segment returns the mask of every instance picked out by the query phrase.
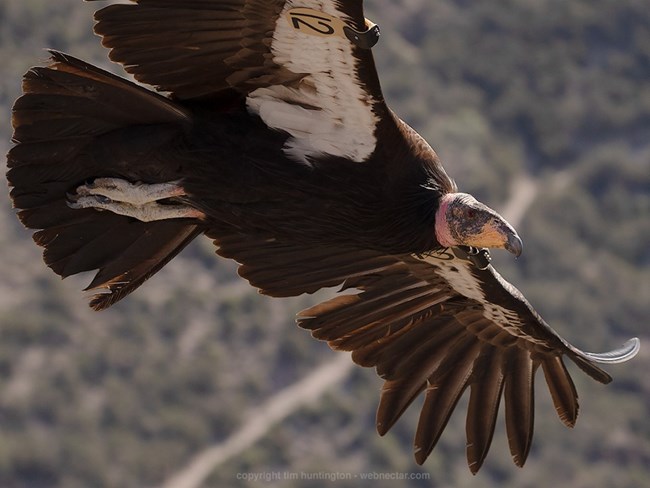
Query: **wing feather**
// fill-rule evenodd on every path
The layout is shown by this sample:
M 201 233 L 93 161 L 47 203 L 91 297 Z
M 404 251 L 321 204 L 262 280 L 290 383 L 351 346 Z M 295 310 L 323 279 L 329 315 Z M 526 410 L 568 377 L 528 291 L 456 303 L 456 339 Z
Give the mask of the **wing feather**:
M 534 418 L 534 372 L 539 363 L 534 363 L 525 350 L 513 349 L 507 360 L 504 395 L 506 426 L 508 441 L 513 460 L 517 466 L 523 466 L 528 456 L 533 436 Z
M 111 49 L 109 54 L 112 60 L 121 64 L 140 81 L 172 93 L 178 99 L 206 98 L 233 87 L 244 93 L 259 87 L 259 77 L 263 74 L 271 75 L 263 85 L 280 84 L 298 79 L 296 74 L 283 69 L 271 59 L 269 48 L 276 23 L 285 0 L 226 0 L 170 2 L 163 0 L 151 0 L 130 5 L 126 4 L 111 5 L 96 12 L 96 33 L 101 36 L 103 45 Z
M 542 367 L 545 379 L 549 389 L 556 410 L 561 421 L 568 427 L 573 427 L 576 423 L 579 408 L 577 391 L 562 359 L 560 356 L 553 356 L 542 361 Z
M 458 401 L 468 385 L 476 358 L 480 352 L 480 343 L 473 337 L 467 335 L 448 350 L 438 369 L 429 380 L 424 401 L 416 431 L 414 445 L 415 457 L 417 464 L 423 464 L 437 443 Z
M 437 338 L 432 339 L 420 345 L 418 354 L 419 360 L 415 369 L 396 371 L 393 374 L 382 376 L 386 381 L 383 387 L 377 414 L 377 419 L 376 423 L 379 434 L 384 436 L 419 393 L 427 386 L 427 382 L 450 356 L 450 351 L 456 350 L 459 344 L 465 344 L 467 338 L 457 334 L 447 335 L 444 339 Z
M 470 395 L 467 413 L 466 426 L 467 446 L 466 450 L 468 465 L 472 473 L 476 474 L 482 465 L 491 444 L 496 423 L 499 406 L 503 390 L 504 378 L 504 359 L 502 351 L 483 345 L 481 354 L 474 367 L 472 381 L 470 387 Z

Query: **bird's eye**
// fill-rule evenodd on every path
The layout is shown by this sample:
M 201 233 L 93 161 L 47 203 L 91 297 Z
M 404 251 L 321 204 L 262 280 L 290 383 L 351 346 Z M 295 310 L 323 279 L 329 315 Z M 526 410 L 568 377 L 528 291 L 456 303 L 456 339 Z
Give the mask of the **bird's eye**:
M 467 218 L 472 219 L 474 219 L 476 216 L 476 211 L 473 209 L 468 209 L 466 212 L 466 214 Z

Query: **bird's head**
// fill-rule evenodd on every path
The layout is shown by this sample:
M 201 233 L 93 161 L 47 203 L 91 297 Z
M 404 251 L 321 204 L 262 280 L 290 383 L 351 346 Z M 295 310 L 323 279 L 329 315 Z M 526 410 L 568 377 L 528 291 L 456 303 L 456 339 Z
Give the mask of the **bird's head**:
M 478 201 L 469 194 L 461 193 L 448 193 L 441 197 L 440 204 L 435 217 L 435 231 L 438 242 L 445 247 L 449 247 L 461 245 L 479 248 L 503 248 L 519 257 L 522 251 L 522 242 L 513 227 L 495 211 Z

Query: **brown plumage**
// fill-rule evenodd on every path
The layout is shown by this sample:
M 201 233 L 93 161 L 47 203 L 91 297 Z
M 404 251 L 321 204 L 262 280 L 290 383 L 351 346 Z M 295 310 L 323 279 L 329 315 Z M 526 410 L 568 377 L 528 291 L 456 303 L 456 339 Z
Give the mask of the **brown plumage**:
M 475 474 L 489 451 L 501 397 L 504 401 L 509 447 L 516 465 L 523 466 L 532 443 L 534 411 L 533 376 L 541 366 L 559 417 L 568 427 L 575 424 L 578 408 L 576 390 L 562 360 L 565 355 L 596 380 L 607 384 L 612 378 L 595 364 L 626 361 L 639 349 L 635 339 L 618 350 L 600 355 L 581 352 L 560 338 L 532 308 L 522 295 L 495 271 L 482 247 L 504 248 L 518 255 L 522 244 L 513 228 L 497 213 L 457 190 L 430 145 L 389 110 L 383 99 L 367 39 L 377 34 L 364 20 L 361 1 L 305 0 L 299 6 L 283 0 L 141 0 L 131 5 L 111 5 L 97 12 L 96 30 L 112 57 L 138 80 L 169 94 L 163 96 L 61 53 L 53 52 L 50 65 L 31 69 L 24 77 L 23 94 L 13 109 L 14 145 L 8 155 L 10 192 L 20 220 L 31 229 L 49 267 L 62 277 L 97 269 L 89 288 L 97 293 L 90 302 L 95 309 L 108 307 L 137 288 L 201 233 L 213 239 L 220 255 L 240 262 L 239 274 L 269 296 L 293 296 L 335 286 L 351 291 L 299 313 L 298 325 L 338 350 L 352 351 L 352 359 L 361 366 L 373 367 L 385 381 L 377 413 L 377 430 L 383 436 L 422 391 L 425 399 L 415 437 L 415 458 L 421 464 L 429 456 L 463 392 L 470 390 L 466 429 L 468 463 Z M 160 186 L 161 196 L 144 199 Z

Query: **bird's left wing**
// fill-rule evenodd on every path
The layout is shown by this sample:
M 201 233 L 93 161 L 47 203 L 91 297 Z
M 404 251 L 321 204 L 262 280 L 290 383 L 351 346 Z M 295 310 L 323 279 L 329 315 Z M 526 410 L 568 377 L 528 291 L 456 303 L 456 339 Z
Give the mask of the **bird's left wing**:
M 220 101 L 212 107 L 221 109 L 220 103 L 230 95 L 245 97 L 249 111 L 258 115 L 268 127 L 285 131 L 291 136 L 285 146 L 285 153 L 294 160 L 309 163 L 313 157 L 332 156 L 363 162 L 374 152 L 377 141 L 375 134 L 377 125 L 382 119 L 391 124 L 392 117 L 385 106 L 370 49 L 378 39 L 379 29 L 363 17 L 363 1 L 321 0 L 131 0 L 135 5 L 115 4 L 96 12 L 96 32 L 103 37 L 102 43 L 111 49 L 110 58 L 122 64 L 137 80 L 171 93 L 174 98 L 184 100 Z
M 455 248 L 425 257 L 406 255 L 386 255 L 364 250 L 321 248 L 302 248 L 273 239 L 259 240 L 233 236 L 216 239 L 220 255 L 234 258 L 241 263 L 240 274 L 267 295 L 291 296 L 343 283 L 343 289 L 356 292 L 343 294 L 299 313 L 298 324 L 337 350 L 352 351 L 352 358 L 359 366 L 374 367 L 385 381 L 377 414 L 377 427 L 380 434 L 385 434 L 418 395 L 425 391 L 425 399 L 415 437 L 415 458 L 422 464 L 433 449 L 461 395 L 469 387 L 470 395 L 466 426 L 468 463 L 473 472 L 477 472 L 489 450 L 500 402 L 504 397 L 506 424 L 511 453 L 516 464 L 524 465 L 532 441 L 534 409 L 533 386 L 535 372 L 541 366 L 559 417 L 568 426 L 574 426 L 578 411 L 577 392 L 562 359 L 567 356 L 592 377 L 605 384 L 612 378 L 595 364 L 621 362 L 633 357 L 638 349 L 638 340 L 629 341 L 621 349 L 600 355 L 582 352 L 565 341 L 542 320 L 518 290 L 504 280 L 489 263 L 486 253 L 463 248 Z

